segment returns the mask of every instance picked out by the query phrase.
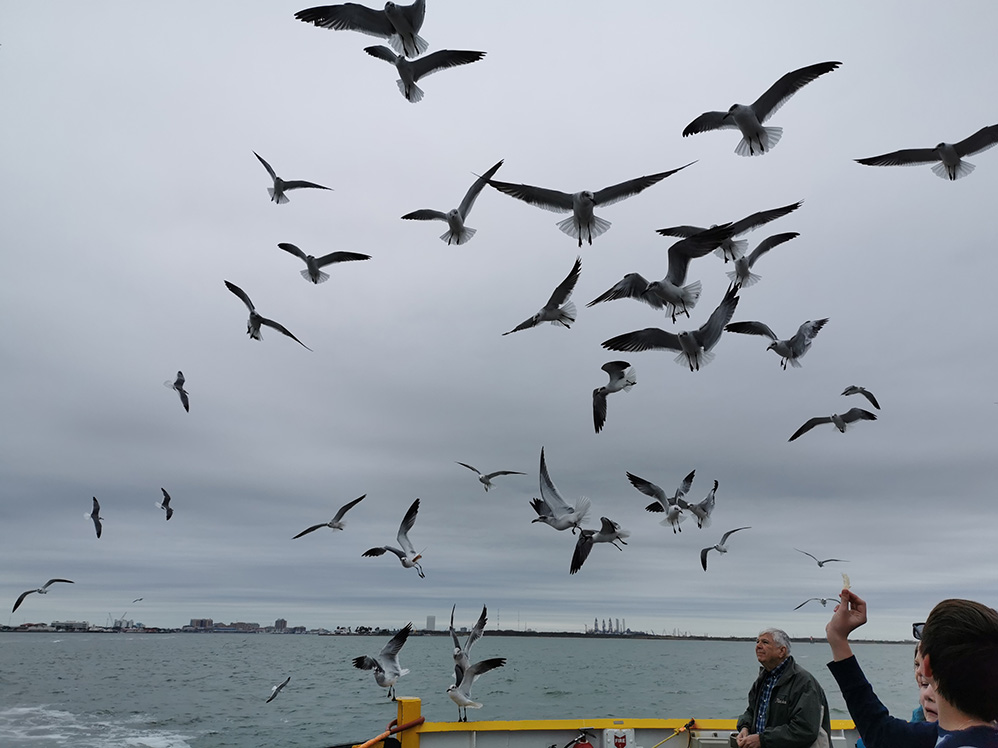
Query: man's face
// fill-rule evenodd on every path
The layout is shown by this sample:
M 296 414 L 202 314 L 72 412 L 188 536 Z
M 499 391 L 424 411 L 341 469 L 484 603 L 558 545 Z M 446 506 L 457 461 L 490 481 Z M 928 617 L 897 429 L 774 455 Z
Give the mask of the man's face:
M 787 648 L 776 644 L 771 634 L 765 632 L 757 638 L 755 651 L 758 660 L 763 667 L 767 670 L 771 670 L 782 662 L 787 656 Z

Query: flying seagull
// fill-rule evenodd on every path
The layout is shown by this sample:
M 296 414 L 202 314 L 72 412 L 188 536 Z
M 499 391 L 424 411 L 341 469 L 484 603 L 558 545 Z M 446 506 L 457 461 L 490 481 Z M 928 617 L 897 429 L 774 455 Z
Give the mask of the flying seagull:
M 57 578 L 48 580 L 42 587 L 36 589 L 28 590 L 20 594 L 15 603 L 12 609 L 12 613 L 16 611 L 27 595 L 34 593 L 43 594 L 47 594 L 49 586 L 57 582 L 74 584 L 72 580 Z
M 601 517 L 601 526 L 600 530 L 581 529 L 574 550 L 570 568 L 570 575 L 578 572 L 589 555 L 594 544 L 600 542 L 609 543 L 619 550 L 624 550 L 617 543 L 626 544 L 625 538 L 629 537 L 630 533 L 622 529 L 620 525 L 605 517 Z
M 388 689 L 388 697 L 396 701 L 394 685 L 400 677 L 409 673 L 409 669 L 402 669 L 399 664 L 398 654 L 412 631 L 412 624 L 411 622 L 398 631 L 380 651 L 376 658 L 368 656 L 359 656 L 353 659 L 354 667 L 364 670 L 373 670 L 376 683 L 380 686 Z
M 249 310 L 249 318 L 247 324 L 247 333 L 251 339 L 262 340 L 261 326 L 268 326 L 293 339 L 308 350 L 312 350 L 296 337 L 289 330 L 279 323 L 259 315 L 247 294 L 239 287 L 225 279 L 225 286 L 234 294 L 243 301 Z
M 170 505 L 171 497 L 165 489 L 161 487 L 161 491 L 163 495 L 162 501 L 156 503 L 156 506 L 164 510 L 166 514 L 166 520 L 168 521 L 172 518 L 174 511 Z
M 812 418 L 807 421 L 790 437 L 788 441 L 793 441 L 812 429 L 816 426 L 828 423 L 834 424 L 839 431 L 844 433 L 848 425 L 859 420 L 876 420 L 877 416 L 869 411 L 859 408 L 853 408 L 841 415 L 835 413 L 830 416 Z
M 145 599 L 141 597 L 139 598 L 133 599 L 132 604 L 136 603 L 137 602 L 142 601 Z
M 400 77 L 397 81 L 397 85 L 402 95 L 411 103 L 416 103 L 422 100 L 424 92 L 416 83 L 421 78 L 440 70 L 476 62 L 482 59 L 486 54 L 485 52 L 464 50 L 440 50 L 411 61 L 383 46 L 377 45 L 363 49 L 370 55 L 394 65 Z
M 526 473 L 514 471 L 501 470 L 486 474 L 481 473 L 478 469 L 466 463 L 456 461 L 456 463 L 470 469 L 478 475 L 478 479 L 483 485 L 485 491 L 487 492 L 495 486 L 491 481 L 492 478 L 504 475 L 525 475 Z
M 344 530 L 346 523 L 342 520 L 346 512 L 366 497 L 366 493 L 358 498 L 353 500 L 342 506 L 339 509 L 333 518 L 327 522 L 313 525 L 294 536 L 292 539 L 296 539 L 324 527 L 328 527 L 334 530 Z
M 878 411 L 880 408 L 879 404 L 873 393 L 861 386 L 849 385 L 841 394 L 844 396 L 859 394 L 864 396 Z
M 313 188 L 325 190 L 331 190 L 331 188 L 307 181 L 301 180 L 292 180 L 286 181 L 277 176 L 275 172 L 268 162 L 266 161 L 254 151 L 254 154 L 265 168 L 273 181 L 273 187 L 267 188 L 268 193 L 272 201 L 278 204 L 283 204 L 289 202 L 289 198 L 284 193 L 289 190 L 303 188 Z
M 102 528 L 102 519 L 99 515 L 100 513 L 100 506 L 96 497 L 93 497 L 93 506 L 91 512 L 84 515 L 86 517 L 92 520 L 95 528 L 97 538 L 101 538 Z
M 607 395 L 621 390 L 627 392 L 636 384 L 636 376 L 633 368 L 627 361 L 612 361 L 604 364 L 601 369 L 609 375 L 609 383 L 593 390 L 593 413 L 595 433 L 600 433 L 605 423 L 607 412 L 607 405 L 606 401 Z
M 306 265 L 306 269 L 300 271 L 301 276 L 314 284 L 318 284 L 324 282 L 329 278 L 328 274 L 320 270 L 324 266 L 335 263 L 372 259 L 370 255 L 347 251 L 336 251 L 317 258 L 311 255 L 307 255 L 295 245 L 290 243 L 278 243 L 278 247 L 304 261 Z
M 572 269 L 566 277 L 556 288 L 545 305 L 538 312 L 503 335 L 507 335 L 519 331 L 533 327 L 545 322 L 570 328 L 577 316 L 576 307 L 569 299 L 579 278 L 581 270 L 581 257 L 577 257 Z
M 772 350 L 781 357 L 780 364 L 785 371 L 788 363 L 795 368 L 799 368 L 803 365 L 798 361 L 807 353 L 814 338 L 827 322 L 828 318 L 810 320 L 800 325 L 797 331 L 791 338 L 782 340 L 764 323 L 756 321 L 735 322 L 727 325 L 724 329 L 730 332 L 770 337 L 771 342 L 766 350 Z
M 464 673 L 463 677 L 459 683 L 448 686 L 447 693 L 451 700 L 458 705 L 459 713 L 459 721 L 467 721 L 466 708 L 478 709 L 482 707 L 481 703 L 473 701 L 470 696 L 473 683 L 478 676 L 493 669 L 504 666 L 506 662 L 506 658 L 492 658 L 472 664 Z
M 685 508 L 692 514 L 697 517 L 698 528 L 702 529 L 710 526 L 711 521 L 710 517 L 715 507 L 715 496 L 719 483 L 715 478 L 713 487 L 705 498 L 696 504 L 687 504 Z
M 449 229 L 439 237 L 449 245 L 453 244 L 462 245 L 469 241 L 475 234 L 477 230 L 464 225 L 478 196 L 488 181 L 504 163 L 500 160 L 477 179 L 468 190 L 459 206 L 446 212 L 430 209 L 422 209 L 411 212 L 400 218 L 407 220 L 438 220 L 447 222 Z
M 597 191 L 583 190 L 573 194 L 524 184 L 518 184 L 489 180 L 489 184 L 498 190 L 513 197 L 546 210 L 558 213 L 573 213 L 570 217 L 557 224 L 560 230 L 578 240 L 579 248 L 585 238 L 591 246 L 593 238 L 599 236 L 607 231 L 612 223 L 594 215 L 594 208 L 610 205 L 636 194 L 696 162 L 675 169 L 633 179 Z
M 729 538 L 733 533 L 746 529 L 750 529 L 750 527 L 740 527 L 724 533 L 721 540 L 718 544 L 701 550 L 700 557 L 702 566 L 705 572 L 707 570 L 707 555 L 710 550 L 715 550 L 723 554 L 728 552 L 726 545 Z
M 387 39 L 392 48 L 408 57 L 415 57 L 425 52 L 429 45 L 418 34 L 425 17 L 425 0 L 417 0 L 409 5 L 400 5 L 394 2 L 387 2 L 383 10 L 373 9 L 354 3 L 313 7 L 296 12 L 294 18 L 321 28 L 356 31 L 372 36 Z
M 738 303 L 737 288 L 732 286 L 727 291 L 722 301 L 700 328 L 681 332 L 677 334 L 657 328 L 647 328 L 623 334 L 607 340 L 601 344 L 605 349 L 617 351 L 643 351 L 653 349 L 666 349 L 680 352 L 674 359 L 678 364 L 688 366 L 691 371 L 697 371 L 715 358 L 712 349 L 718 341 L 725 326 L 729 321 Z
M 184 388 L 185 378 L 182 372 L 178 370 L 177 375 L 175 380 L 171 381 L 170 380 L 164 381 L 164 386 L 176 391 L 179 395 L 180 399 L 185 411 L 189 412 L 189 394 Z
M 832 562 L 846 562 L 846 560 L 834 558 L 820 560 L 812 554 L 802 550 L 794 548 L 799 552 L 812 558 L 817 564 L 819 568 L 824 566 L 825 563 Z
M 798 232 L 788 232 L 770 236 L 765 239 L 747 256 L 736 258 L 734 264 L 734 270 L 726 272 L 731 283 L 742 288 L 752 286 L 762 277 L 750 271 L 758 259 L 775 247 L 799 236 Z
M 747 240 L 736 238 L 748 232 L 788 214 L 801 207 L 803 200 L 795 203 L 781 207 L 757 212 L 730 224 L 731 229 L 729 238 L 725 239 L 719 247 L 714 250 L 715 254 L 726 262 L 737 259 L 743 256 L 747 248 Z M 659 235 L 688 238 L 708 229 L 701 227 L 687 225 L 682 225 L 656 230 Z M 714 228 L 719 224 L 709 227 Z
M 785 74 L 751 105 L 733 104 L 727 112 L 711 111 L 703 113 L 687 125 L 682 134 L 686 136 L 713 130 L 738 128 L 743 137 L 736 147 L 735 153 L 742 156 L 762 155 L 776 146 L 782 136 L 782 127 L 764 127 L 763 123 L 800 89 L 817 78 L 838 68 L 842 63 L 833 61 L 818 63 Z
M 952 144 L 943 142 L 932 148 L 906 149 L 872 157 L 856 159 L 859 164 L 875 166 L 904 166 L 933 163 L 932 170 L 939 177 L 953 181 L 968 175 L 975 169 L 974 165 L 963 160 L 964 157 L 980 153 L 998 145 L 998 124 L 985 127 L 963 140 Z
M 272 687 L 272 692 L 268 699 L 267 699 L 265 703 L 269 703 L 275 699 L 278 695 L 290 681 L 291 677 L 289 676 L 280 684 Z
M 386 552 L 390 552 L 396 555 L 404 568 L 415 568 L 420 578 L 426 577 L 419 563 L 422 554 L 417 554 L 408 536 L 408 532 L 412 529 L 418 512 L 420 501 L 418 497 L 409 507 L 400 525 L 397 535 L 397 540 L 402 549 L 387 545 L 369 549 L 362 554 L 363 557 L 374 557 L 381 556 Z
M 587 307 L 606 301 L 624 298 L 633 298 L 643 302 L 656 309 L 664 309 L 674 322 L 678 313 L 685 313 L 689 318 L 689 312 L 697 303 L 701 290 L 700 280 L 685 286 L 689 263 L 693 259 L 704 256 L 719 246 L 730 236 L 730 227 L 726 224 L 693 234 L 674 243 L 668 250 L 668 269 L 664 279 L 650 282 L 637 273 L 629 273 L 608 290 L 589 303 Z
M 674 534 L 681 531 L 680 523 L 686 518 L 682 511 L 690 507 L 683 498 L 689 491 L 695 477 L 695 469 L 688 474 L 672 496 L 668 496 L 660 486 L 626 471 L 626 475 L 633 486 L 642 493 L 655 499 L 652 503 L 645 507 L 648 512 L 664 512 L 667 517 L 659 524 L 672 527 Z
M 813 597 L 806 600 L 794 608 L 795 611 L 799 609 L 808 603 L 812 601 L 816 601 L 820 602 L 823 607 L 826 607 L 829 601 L 836 602 L 836 604 L 839 600 L 839 597 L 835 597 L 827 598 Z
M 470 666 L 470 651 L 474 644 L 483 636 L 485 627 L 487 623 L 487 608 L 483 605 L 481 614 L 466 639 L 464 646 L 460 643 L 454 627 L 454 615 L 456 608 L 456 603 L 452 608 L 449 632 L 454 645 L 453 656 L 455 667 L 455 685 L 460 685 L 465 673 Z
M 571 528 L 573 535 L 585 520 L 591 505 L 590 499 L 582 496 L 572 508 L 564 500 L 549 475 L 542 446 L 540 455 L 539 482 L 541 498 L 532 499 L 531 504 L 538 516 L 531 522 L 540 522 L 548 524 L 558 531 Z

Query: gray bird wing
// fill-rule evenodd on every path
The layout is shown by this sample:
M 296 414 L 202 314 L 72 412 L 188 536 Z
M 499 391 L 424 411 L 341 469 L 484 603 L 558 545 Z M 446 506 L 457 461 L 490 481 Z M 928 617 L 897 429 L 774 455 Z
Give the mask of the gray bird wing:
M 503 336 L 526 329 L 532 328 L 538 324 L 538 318 L 536 314 L 516 326 L 512 330 L 502 333 Z
M 242 289 L 226 280 L 224 282 L 226 287 L 241 300 L 246 305 L 250 312 L 254 312 L 255 308 L 252 302 L 246 293 Z
M 333 519 L 333 522 L 339 522 L 347 512 L 366 497 L 366 494 L 365 494 L 353 500 L 344 505 L 338 510 Z
M 557 213 L 567 213 L 573 211 L 573 194 L 524 184 L 516 184 L 503 182 L 489 179 L 487 183 L 499 191 L 535 206 Z
M 370 255 L 347 251 L 336 251 L 320 257 L 315 260 L 318 267 L 323 267 L 330 264 L 343 262 L 367 260 L 372 258 Z
M 516 471 L 500 470 L 485 475 L 484 477 L 488 480 L 498 476 L 507 475 L 524 475 L 527 473 Z
M 841 66 L 841 62 L 833 61 L 814 64 L 787 73 L 778 80 L 751 105 L 760 123 L 764 122 L 798 91 L 806 85 L 821 76 L 833 71 Z
M 695 478 L 695 470 L 692 470 L 685 478 L 678 488 L 676 493 L 676 497 L 683 497 L 691 490 L 692 484 Z
M 707 228 L 689 225 L 681 225 L 679 226 L 669 227 L 655 230 L 657 233 L 663 236 L 671 236 L 675 237 L 686 238 L 705 230 Z
M 676 286 L 681 286 L 685 283 L 689 262 L 693 259 L 705 256 L 720 246 L 724 241 L 732 236 L 732 224 L 722 224 L 696 233 L 677 242 L 670 246 L 668 253 L 669 264 L 666 276 L 666 280 Z
M 468 464 L 458 461 L 456 461 L 456 463 L 465 467 L 471 470 L 477 474 L 482 475 L 480 471 L 476 468 Z
M 600 344 L 607 350 L 637 352 L 655 349 L 666 349 L 681 352 L 682 348 L 678 336 L 674 333 L 651 327 L 622 334 L 607 340 Z
M 496 172 L 503 164 L 505 160 L 501 160 L 494 165 L 480 176 L 476 180 L 469 189 L 458 207 L 458 211 L 462 218 L 466 219 L 470 213 L 475 202 L 484 187 Z
M 418 58 L 410 62 L 413 72 L 413 80 L 417 81 L 426 76 L 442 69 L 468 64 L 481 60 L 486 54 L 485 52 L 464 50 L 448 50 L 444 49 Z
M 293 244 L 289 243 L 278 243 L 277 246 L 281 249 L 299 258 L 304 262 L 307 262 L 307 256 L 300 248 Z
M 295 18 L 303 22 L 310 23 L 318 27 L 339 30 L 352 30 L 372 36 L 387 38 L 394 34 L 395 30 L 384 10 L 376 10 L 354 3 L 344 3 L 344 4 L 321 6 L 305 9 L 295 13 Z M 420 27 L 414 24 L 415 30 Z
M 701 562 L 703 570 L 706 571 L 707 569 L 707 558 L 708 552 L 714 547 L 709 547 L 701 550 L 700 555 Z
M 699 133 L 716 130 L 738 128 L 733 119 L 727 117 L 728 112 L 714 111 L 708 111 L 698 116 L 685 127 L 682 133 L 683 137 Z
M 595 192 L 593 198 L 596 205 L 604 206 L 612 204 L 634 195 L 691 165 L 696 162 L 692 162 L 681 167 L 664 172 L 640 177 L 607 187 Z
M 162 506 L 168 507 L 171 500 L 171 497 L 165 489 L 161 487 L 161 491 L 163 494 Z
M 831 417 L 826 416 L 822 417 L 814 417 L 805 422 L 788 440 L 792 442 L 810 430 L 819 425 L 828 423 L 832 423 Z
M 742 527 L 731 530 L 724 533 L 721 540 L 721 545 L 725 544 L 730 536 L 736 532 L 746 529 L 752 529 L 746 526 L 747 527 Z
M 330 190 L 333 188 L 326 187 L 318 184 L 303 180 L 291 180 L 284 182 L 283 187 L 285 191 L 302 188 L 313 188 L 326 190 Z
M 763 240 L 749 255 L 746 261 L 750 269 L 760 257 L 775 247 L 799 236 L 799 232 L 788 232 L 783 234 L 772 235 Z
M 748 334 L 767 337 L 774 341 L 779 339 L 777 335 L 764 323 L 756 321 L 732 322 L 725 327 L 727 331 L 734 333 Z
M 604 364 L 601 369 L 608 374 L 611 383 L 624 378 L 626 372 L 631 366 L 628 361 L 612 361 Z
M 68 583 L 72 584 L 75 583 L 71 580 L 59 578 L 49 579 L 41 588 L 46 589 L 54 583 Z
M 730 320 L 739 301 L 737 294 L 738 288 L 732 285 L 728 290 L 718 307 L 713 311 L 707 321 L 695 332 L 695 337 L 705 351 L 710 351 L 718 341 L 727 324 Z
M 857 163 L 874 166 L 906 166 L 933 163 L 941 160 L 935 148 L 919 148 L 917 149 L 904 149 L 876 156 L 854 159 Z
M 261 325 L 264 325 L 272 328 L 291 338 L 310 351 L 312 350 L 301 341 L 285 327 L 276 321 L 260 316 L 259 319 Z
M 731 224 L 732 228 L 732 236 L 739 236 L 763 225 L 786 215 L 798 209 L 802 205 L 803 201 L 778 208 L 767 210 L 757 212 Z
M 637 490 L 646 495 L 656 499 L 663 507 L 667 504 L 667 497 L 663 490 L 657 485 L 647 480 L 628 472 L 625 473 L 631 483 Z
M 483 609 L 478 619 L 472 629 L 465 644 L 464 651 L 466 654 L 470 653 L 472 646 L 483 636 L 485 628 L 487 624 L 487 608 L 483 604 Z
M 586 306 L 591 307 L 598 303 L 625 298 L 633 298 L 644 302 L 655 308 L 661 308 L 663 304 L 659 298 L 653 294 L 645 294 L 649 281 L 637 273 L 628 273 L 611 288 L 590 302 Z
M 409 554 L 415 554 L 414 547 L 409 539 L 408 534 L 414 525 L 418 511 L 420 501 L 418 497 L 410 506 L 405 515 L 400 525 L 397 535 L 397 539 L 402 548 Z M 388 550 L 392 550 L 389 546 Z
M 420 209 L 404 215 L 400 218 L 407 220 L 422 220 L 420 221 L 434 220 L 447 221 L 448 217 L 446 213 L 438 210 L 428 209 Z
M 364 51 L 370 55 L 394 65 L 402 58 L 387 47 L 380 45 L 374 45 L 376 46 L 365 47 Z
M 875 408 L 880 409 L 879 403 L 873 394 L 869 391 L 862 387 L 850 386 L 843 391 L 842 395 L 860 394 L 867 398 L 867 399 Z
M 593 416 L 595 433 L 600 433 L 605 423 L 607 412 L 607 394 L 604 388 L 597 388 L 593 390 Z
M 395 660 L 397 665 L 397 657 L 401 649 L 406 642 L 408 637 L 412 631 L 412 623 L 410 622 L 396 633 L 382 649 L 379 654 L 379 659 L 383 662 L 387 660 Z
M 297 539 L 305 535 L 327 526 L 329 525 L 326 523 L 322 523 L 311 526 L 296 535 L 291 539 Z
M 539 486 L 541 495 L 541 499 L 546 506 L 558 515 L 562 515 L 568 513 L 570 509 L 568 505 L 564 500 L 549 475 L 544 454 L 544 449 L 542 446 L 540 455 L 539 478 Z
M 258 159 L 267 171 L 273 180 L 277 180 L 277 175 L 267 161 L 265 160 L 254 151 L 254 154 Z
M 877 420 L 877 416 L 871 412 L 860 408 L 852 408 L 841 416 L 844 422 L 851 423 L 860 420 Z
M 579 571 L 592 550 L 593 544 L 593 537 L 594 531 L 590 530 L 582 530 L 577 539 L 572 558 L 570 568 L 570 574 L 574 574 Z
M 18 597 L 12 609 L 12 613 L 16 611 L 28 594 L 37 592 L 37 589 L 33 589 L 24 592 Z
M 572 269 L 563 281 L 556 288 L 552 294 L 545 307 L 551 309 L 557 308 L 566 302 L 572 293 L 580 275 L 581 269 L 581 257 L 577 257 Z
M 981 129 L 967 138 L 954 144 L 954 148 L 959 156 L 963 157 L 985 151 L 993 147 L 998 144 L 998 123 L 997 125 L 988 126 Z

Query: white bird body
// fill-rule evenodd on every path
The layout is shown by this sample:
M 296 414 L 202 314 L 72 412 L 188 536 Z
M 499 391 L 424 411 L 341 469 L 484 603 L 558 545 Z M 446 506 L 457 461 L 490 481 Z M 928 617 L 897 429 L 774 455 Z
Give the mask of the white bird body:
M 932 170 L 937 176 L 950 181 L 954 181 L 968 175 L 975 169 L 974 165 L 964 160 L 966 156 L 980 153 L 998 145 L 998 123 L 983 128 L 961 141 L 954 143 L 941 142 L 933 148 L 905 149 L 868 158 L 856 159 L 859 164 L 875 166 L 906 166 L 933 163 Z
M 633 486 L 642 493 L 655 499 L 652 503 L 645 507 L 646 511 L 659 513 L 664 512 L 666 516 L 660 525 L 672 527 L 674 534 L 682 531 L 681 524 L 685 519 L 684 509 L 688 509 L 689 505 L 684 498 L 691 488 L 695 477 L 695 470 L 692 470 L 683 480 L 672 496 L 667 495 L 660 486 L 627 471 L 626 475 Z
M 379 45 L 365 48 L 365 52 L 372 56 L 393 64 L 399 74 L 398 87 L 403 96 L 411 103 L 416 103 L 422 100 L 425 92 L 415 83 L 423 77 L 442 69 L 472 63 L 480 60 L 485 56 L 485 52 L 462 50 L 440 50 L 411 61 L 383 46 Z
M 577 316 L 577 312 L 575 304 L 569 300 L 580 275 L 581 269 L 581 257 L 577 257 L 572 269 L 551 295 L 548 301 L 538 312 L 503 335 L 509 334 L 536 326 L 545 322 L 570 328 Z
M 409 5 L 401 5 L 390 1 L 386 3 L 383 11 L 369 8 L 355 3 L 313 7 L 294 13 L 297 19 L 321 28 L 356 31 L 372 36 L 386 39 L 395 51 L 407 57 L 416 57 L 424 53 L 429 44 L 418 34 L 425 18 L 425 0 L 417 0 Z
M 573 535 L 586 518 L 591 505 L 590 499 L 582 496 L 572 508 L 564 500 L 548 474 L 543 447 L 541 447 L 539 478 L 541 499 L 535 498 L 531 501 L 531 505 L 539 516 L 531 521 L 546 523 L 559 531 L 571 528 Z
M 750 529 L 750 527 L 740 527 L 724 533 L 720 542 L 713 546 L 701 550 L 701 563 L 705 572 L 707 569 L 707 556 L 710 550 L 715 550 L 723 555 L 729 551 L 726 544 L 730 536 L 734 533 L 744 529 Z
M 633 368 L 627 361 L 612 361 L 604 364 L 601 369 L 607 373 L 609 377 L 608 383 L 593 390 L 593 409 L 595 433 L 600 433 L 605 423 L 607 411 L 606 399 L 609 394 L 621 391 L 629 392 L 636 383 L 636 376 Z
M 185 378 L 182 372 L 178 370 L 175 380 L 171 381 L 170 380 L 164 381 L 164 386 L 165 386 L 175 391 L 179 394 L 180 400 L 185 411 L 189 412 L 189 394 L 184 388 Z
M 400 651 L 412 631 L 412 623 L 410 622 L 396 633 L 382 649 L 376 657 L 362 656 L 354 658 L 353 663 L 354 667 L 365 670 L 373 670 L 376 683 L 380 686 L 388 689 L 388 697 L 395 701 L 395 685 L 399 678 L 409 673 L 408 669 L 401 668 L 398 657 Z
M 488 181 L 504 163 L 500 160 L 477 179 L 468 190 L 459 206 L 445 213 L 440 211 L 428 209 L 417 210 L 402 216 L 405 220 L 441 220 L 447 222 L 449 229 L 439 237 L 448 244 L 464 245 L 476 234 L 476 229 L 466 226 L 465 222 L 478 196 Z
M 374 557 L 381 556 L 386 552 L 390 552 L 397 556 L 404 568 L 415 568 L 420 578 L 424 579 L 425 575 L 419 563 L 421 553 L 416 553 L 415 549 L 408 536 L 409 532 L 413 527 L 418 511 L 420 501 L 418 497 L 409 507 L 400 525 L 397 535 L 397 540 L 401 548 L 396 548 L 388 545 L 369 549 L 362 554 L 363 557 Z
M 358 498 L 353 500 L 342 506 L 339 509 L 332 519 L 327 522 L 314 525 L 307 528 L 291 539 L 296 539 L 322 528 L 327 527 L 333 530 L 338 530 L 342 531 L 346 525 L 344 518 L 346 512 L 366 497 L 366 493 Z
M 816 320 L 809 320 L 800 325 L 796 333 L 789 339 L 779 339 L 772 329 L 763 323 L 756 321 L 737 322 L 729 324 L 724 328 L 730 332 L 763 336 L 771 338 L 771 342 L 766 350 L 772 350 L 782 358 L 780 364 L 785 371 L 788 363 L 796 369 L 802 366 L 799 359 L 803 357 L 810 348 L 814 338 L 827 322 L 828 318 Z
M 479 482 L 483 485 L 485 491 L 488 492 L 495 485 L 490 481 L 497 476 L 510 475 L 525 475 L 526 473 L 515 471 L 502 470 L 493 472 L 486 474 L 481 473 L 478 469 L 466 463 L 456 461 L 456 463 L 465 467 L 471 470 L 477 474 Z
M 471 699 L 471 689 L 476 678 L 485 672 L 505 665 L 506 658 L 493 658 L 477 662 L 466 669 L 460 682 L 448 686 L 447 693 L 449 697 L 459 708 L 459 721 L 467 721 L 466 713 L 462 716 L 462 710 L 469 708 L 477 709 L 482 707 L 482 704 Z
M 303 278 L 315 284 L 324 283 L 329 277 L 328 273 L 323 272 L 321 268 L 334 263 L 372 259 L 370 255 L 346 251 L 336 251 L 317 258 L 312 255 L 308 255 L 295 245 L 290 243 L 277 243 L 279 248 L 301 259 L 306 265 L 306 269 L 299 271 Z

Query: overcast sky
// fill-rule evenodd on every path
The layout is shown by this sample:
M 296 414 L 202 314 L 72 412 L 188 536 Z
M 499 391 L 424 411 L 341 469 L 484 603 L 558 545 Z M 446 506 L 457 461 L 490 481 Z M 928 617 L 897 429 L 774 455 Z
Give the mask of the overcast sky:
M 966 2 L 956 14 L 933 2 L 713 4 L 429 0 L 422 35 L 434 49 L 483 50 L 484 60 L 423 78 L 424 101 L 411 105 L 397 91 L 393 67 L 362 52 L 382 39 L 299 23 L 302 2 L 242 0 L 216 3 L 13 2 L 0 7 L 0 150 L 0 319 L 0 598 L 8 601 L 56 576 L 76 581 L 30 597 L 5 622 L 133 618 L 149 625 L 179 626 L 196 617 L 324 627 L 444 622 L 455 603 L 463 626 L 487 603 L 491 627 L 580 630 L 596 617 L 620 617 L 633 629 L 751 636 L 768 624 L 800 636 L 821 636 L 831 610 L 803 599 L 838 594 L 843 570 L 870 605 L 869 637 L 900 638 L 941 599 L 956 595 L 998 604 L 998 567 L 993 563 L 998 479 L 993 219 L 998 185 L 998 149 L 969 158 L 978 171 L 952 183 L 925 167 L 875 168 L 852 159 L 961 139 L 998 120 L 997 5 Z M 725 333 L 710 366 L 692 373 L 663 351 L 620 354 L 600 348 L 609 337 L 647 326 L 679 331 L 701 325 L 726 291 L 728 266 L 712 254 L 690 264 L 704 291 L 688 321 L 628 299 L 584 307 L 628 272 L 662 278 L 671 241 L 654 229 L 680 224 L 712 225 L 801 200 L 801 209 L 748 235 L 751 248 L 771 233 L 801 233 L 761 259 L 732 319 L 761 321 L 787 337 L 805 320 L 829 317 L 800 368 L 783 371 L 764 338 Z M 582 250 L 554 225 L 562 218 L 486 187 L 468 219 L 478 235 L 460 248 L 439 241 L 446 225 L 399 220 L 411 210 L 456 208 L 475 177 L 502 158 L 497 179 L 575 192 L 696 163 L 634 197 L 596 211 L 613 227 Z M 753 101 L 787 71 L 829 59 L 843 65 L 800 90 L 767 124 L 785 128 L 780 144 L 763 158 L 738 157 L 736 130 L 680 136 L 700 113 Z M 606 515 L 632 533 L 623 552 L 598 544 L 579 574 L 568 575 L 575 537 L 532 521 L 540 448 L 565 499 L 591 498 L 590 528 Z M 720 481 L 712 527 L 671 532 L 624 477 L 628 470 L 671 491 L 695 468 L 694 500 Z M 539 309 L 582 254 L 573 328 L 548 325 L 500 336 Z M 842 435 L 827 425 L 787 442 L 807 418 L 870 405 L 839 393 L 851 383 L 873 390 L 884 410 Z M 416 496 L 422 504 L 411 538 L 423 555 L 424 580 L 390 556 L 362 558 L 364 549 L 394 542 L 400 519 Z M 607 381 L 601 365 L 622 357 L 636 368 L 638 386 L 610 396 L 605 430 L 594 434 L 591 391 Z M 303 282 L 300 261 L 276 247 L 288 241 L 317 256 L 341 249 L 369 254 L 371 261 L 334 265 L 322 286 Z M 267 328 L 260 343 L 245 336 L 247 310 L 222 281 L 243 287 L 263 315 L 280 321 L 315 352 Z M 268 202 L 269 179 L 254 150 L 284 178 L 312 180 L 334 191 L 296 190 L 284 206 Z M 293 536 L 364 493 L 343 531 Z M 699 551 L 740 525 L 727 554 L 700 568 Z M 491 471 L 515 469 L 488 493 L 457 460 Z M 190 414 L 162 382 L 186 374 Z M 102 502 L 103 538 L 86 518 L 94 495 Z M 173 496 L 173 520 L 155 506 L 163 486 Z M 793 548 L 849 562 L 818 566 Z

